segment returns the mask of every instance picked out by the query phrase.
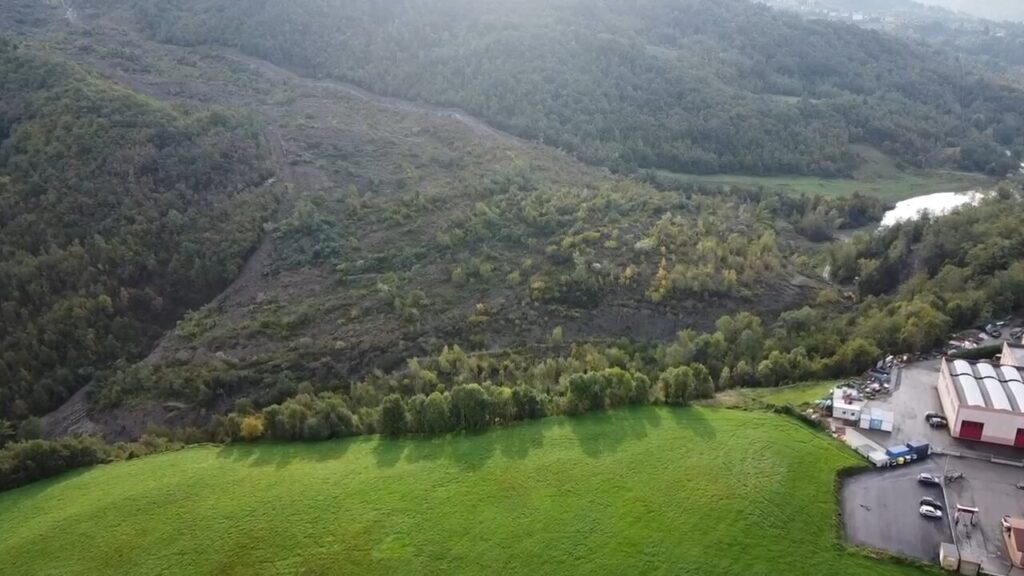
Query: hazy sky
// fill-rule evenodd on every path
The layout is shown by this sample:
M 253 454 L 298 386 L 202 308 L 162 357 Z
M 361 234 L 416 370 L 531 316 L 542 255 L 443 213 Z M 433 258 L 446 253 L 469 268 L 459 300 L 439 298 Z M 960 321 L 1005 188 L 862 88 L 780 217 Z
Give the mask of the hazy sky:
M 1024 0 L 916 0 L 923 3 L 942 6 L 985 18 L 1024 21 Z

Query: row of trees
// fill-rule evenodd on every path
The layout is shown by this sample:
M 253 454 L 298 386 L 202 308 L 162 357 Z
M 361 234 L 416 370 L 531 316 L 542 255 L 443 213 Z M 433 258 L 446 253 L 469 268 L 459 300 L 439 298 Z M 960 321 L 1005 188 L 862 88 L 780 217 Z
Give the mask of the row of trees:
M 144 436 L 138 442 L 110 444 L 93 437 L 62 438 L 55 440 L 31 440 L 12 443 L 5 446 L 0 445 L 0 491 L 12 489 L 46 478 L 56 476 L 73 469 L 140 457 L 147 455 L 181 448 L 183 444 L 155 436 Z
M 746 313 L 721 318 L 714 332 L 682 331 L 674 341 L 658 345 L 624 342 L 611 345 L 573 344 L 564 353 L 552 355 L 549 349 L 511 351 L 500 354 L 470 353 L 457 345 L 447 346 L 436 356 L 410 359 L 404 368 L 387 374 L 375 373 L 358 382 L 348 382 L 323 354 L 271 356 L 249 363 L 178 364 L 137 367 L 127 371 L 126 386 L 176 398 L 198 399 L 212 406 L 228 397 L 247 397 L 215 433 L 219 438 L 245 438 L 245 418 L 259 414 L 261 427 L 258 436 L 284 440 L 319 439 L 398 428 L 383 424 L 386 406 L 395 411 L 398 396 L 407 415 L 405 429 L 419 434 L 468 429 L 555 414 L 573 414 L 610 407 L 659 401 L 677 403 L 734 387 L 775 386 L 812 379 L 847 376 L 871 366 L 887 350 L 923 350 L 943 337 L 945 324 L 932 322 L 927 303 L 873 300 L 854 311 L 842 311 L 842 303 L 824 298 L 820 305 L 785 313 L 767 330 L 757 316 Z M 914 347 L 900 349 L 902 333 Z M 487 405 L 483 415 L 469 407 Z
M 565 379 L 561 394 L 552 396 L 527 385 L 511 386 L 486 383 L 457 384 L 446 390 L 442 385 L 428 395 L 421 393 L 408 397 L 395 393 L 385 396 L 376 410 L 363 410 L 360 417 L 353 415 L 344 399 L 336 393 L 302 394 L 279 405 L 275 404 L 258 411 L 246 402 L 235 412 L 222 419 L 217 426 L 221 439 L 249 441 L 265 438 L 277 440 L 320 440 L 374 432 L 395 436 L 405 434 L 440 434 L 457 431 L 480 431 L 492 426 L 506 425 L 515 421 L 534 420 L 556 412 L 573 415 L 629 405 L 641 405 L 657 402 L 685 405 L 696 399 L 710 398 L 715 393 L 715 386 L 707 369 L 700 365 L 675 367 L 664 372 L 654 386 L 645 374 L 614 368 L 573 374 Z

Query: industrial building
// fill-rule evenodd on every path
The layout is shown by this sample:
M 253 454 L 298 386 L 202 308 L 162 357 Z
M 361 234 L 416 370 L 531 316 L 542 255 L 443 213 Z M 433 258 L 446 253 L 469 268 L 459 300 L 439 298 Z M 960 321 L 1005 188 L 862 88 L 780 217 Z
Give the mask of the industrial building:
M 950 432 L 954 437 L 1024 448 L 1024 373 L 1021 368 L 1007 364 L 997 365 L 986 362 L 971 362 L 964 360 L 944 359 L 941 366 L 939 382 L 937 387 L 941 403 L 949 424 Z
M 1001 364 L 1020 368 L 1024 368 L 1024 344 L 1009 341 L 1004 343 L 1001 358 Z

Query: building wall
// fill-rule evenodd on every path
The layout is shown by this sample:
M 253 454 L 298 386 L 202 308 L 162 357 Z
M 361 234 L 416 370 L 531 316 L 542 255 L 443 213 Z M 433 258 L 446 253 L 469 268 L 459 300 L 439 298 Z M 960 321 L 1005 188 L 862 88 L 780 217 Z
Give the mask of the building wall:
M 861 414 L 860 408 L 855 408 L 850 406 L 840 405 L 833 405 L 833 416 L 844 420 L 859 421 Z
M 1024 520 L 1017 518 L 1010 519 L 1011 525 L 1011 530 L 1004 532 L 1004 537 L 1007 548 L 1008 555 L 1013 565 L 1019 568 L 1024 568 L 1024 537 Z
M 987 442 L 1012 446 L 1015 442 L 1018 429 L 1024 428 L 1024 414 L 1017 414 L 991 411 L 963 405 L 960 410 L 956 424 L 956 435 L 959 435 L 963 421 L 968 420 L 983 423 L 984 427 L 982 441 Z
M 1009 343 L 1004 343 L 1004 345 L 1001 356 L 1001 362 L 1002 364 L 1020 368 L 1024 368 L 1024 350 L 1011 347 Z
M 945 415 L 950 425 L 951 432 L 955 437 L 959 432 L 959 423 L 957 411 L 959 410 L 959 398 L 955 390 L 951 375 L 948 370 L 948 367 L 944 361 L 941 367 L 940 378 L 937 386 L 941 404 Z

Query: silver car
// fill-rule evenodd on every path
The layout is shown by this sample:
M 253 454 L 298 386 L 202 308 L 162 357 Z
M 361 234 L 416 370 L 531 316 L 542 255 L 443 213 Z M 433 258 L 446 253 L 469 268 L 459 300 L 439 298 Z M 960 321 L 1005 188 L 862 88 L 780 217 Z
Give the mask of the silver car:
M 936 519 L 941 519 L 943 516 L 942 512 L 931 506 L 926 505 L 922 505 L 919 509 L 919 513 L 923 516 L 927 518 Z

